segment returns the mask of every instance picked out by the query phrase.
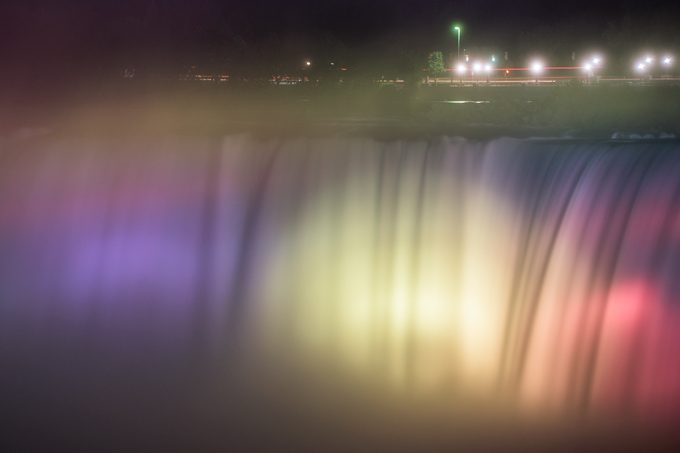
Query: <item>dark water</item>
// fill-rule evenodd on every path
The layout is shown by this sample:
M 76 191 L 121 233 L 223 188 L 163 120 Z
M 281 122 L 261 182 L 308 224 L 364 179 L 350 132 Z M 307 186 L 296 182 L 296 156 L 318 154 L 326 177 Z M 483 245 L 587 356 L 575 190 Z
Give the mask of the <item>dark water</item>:
M 12 444 L 68 445 L 73 448 L 220 449 L 237 446 L 259 447 L 370 446 L 547 446 L 567 439 L 593 446 L 604 439 L 648 443 L 647 431 L 672 425 L 680 405 L 680 145 L 676 141 L 604 142 L 500 139 L 480 142 L 449 138 L 416 141 L 379 141 L 362 137 L 263 139 L 236 135 L 219 140 L 187 138 L 47 138 L 5 140 L 0 156 L 0 350 L 2 411 Z

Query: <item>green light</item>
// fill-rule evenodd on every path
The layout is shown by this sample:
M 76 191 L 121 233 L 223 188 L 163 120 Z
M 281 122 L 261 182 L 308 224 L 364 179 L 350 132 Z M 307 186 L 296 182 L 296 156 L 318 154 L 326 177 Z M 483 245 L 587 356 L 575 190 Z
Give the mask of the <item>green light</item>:
M 451 31 L 457 35 L 457 58 L 459 61 L 460 57 L 460 51 L 461 31 L 462 31 L 461 26 L 456 24 L 452 24 L 451 29 Z

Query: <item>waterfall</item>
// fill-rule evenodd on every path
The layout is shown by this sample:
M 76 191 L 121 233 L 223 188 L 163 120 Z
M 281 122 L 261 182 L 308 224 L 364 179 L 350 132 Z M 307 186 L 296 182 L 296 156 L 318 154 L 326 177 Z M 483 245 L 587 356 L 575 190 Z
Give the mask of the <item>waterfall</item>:
M 638 142 L 498 139 L 485 142 L 443 137 L 426 140 L 378 140 L 365 137 L 259 138 L 241 135 L 212 140 L 192 138 L 42 138 L 2 144 L 0 163 L 0 340 L 4 345 L 0 358 L 20 375 L 43 372 L 39 365 L 26 366 L 20 355 L 30 352 L 37 362 L 70 355 L 71 366 L 83 368 L 94 356 L 115 371 L 164 357 L 188 367 L 216 364 L 239 351 L 314 366 L 333 365 L 335 380 L 353 379 L 376 391 L 418 399 L 445 396 L 446 401 L 476 401 L 539 413 L 582 413 L 676 414 L 680 404 L 680 150 L 676 141 Z

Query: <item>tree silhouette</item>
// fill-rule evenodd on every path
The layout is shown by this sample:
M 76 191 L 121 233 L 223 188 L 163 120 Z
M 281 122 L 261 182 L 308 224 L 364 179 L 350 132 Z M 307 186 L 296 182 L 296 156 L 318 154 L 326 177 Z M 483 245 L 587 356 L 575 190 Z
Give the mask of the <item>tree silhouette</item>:
M 443 54 L 441 51 L 434 51 L 429 54 L 427 62 L 427 71 L 428 75 L 435 78 L 435 85 L 436 83 L 436 78 L 440 75 L 444 73 L 445 69 Z

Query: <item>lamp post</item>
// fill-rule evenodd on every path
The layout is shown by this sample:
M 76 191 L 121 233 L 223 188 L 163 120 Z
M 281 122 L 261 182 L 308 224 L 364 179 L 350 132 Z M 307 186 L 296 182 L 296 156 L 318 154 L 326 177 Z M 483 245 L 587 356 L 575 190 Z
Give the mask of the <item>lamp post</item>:
M 463 77 L 465 74 L 467 70 L 467 69 L 466 65 L 462 63 L 458 63 L 456 67 L 456 71 L 459 75 L 460 79 L 460 83 L 462 86 L 463 82 Z
M 452 29 L 457 35 L 457 60 L 460 60 L 460 52 L 461 32 L 461 27 L 458 25 L 453 25 Z
M 542 61 L 538 60 L 534 60 L 530 65 L 530 72 L 534 74 L 535 78 L 535 82 L 537 86 L 538 84 L 538 80 L 539 76 L 543 73 L 544 69 L 544 65 Z
M 667 55 L 662 58 L 661 63 L 663 69 L 664 75 L 664 77 L 669 77 L 671 73 L 671 69 L 673 65 L 673 57 L 669 55 Z
M 643 61 L 641 62 L 636 63 L 635 67 L 636 71 L 640 74 L 640 81 L 642 82 L 646 76 L 646 75 L 648 68 L 647 62 Z

